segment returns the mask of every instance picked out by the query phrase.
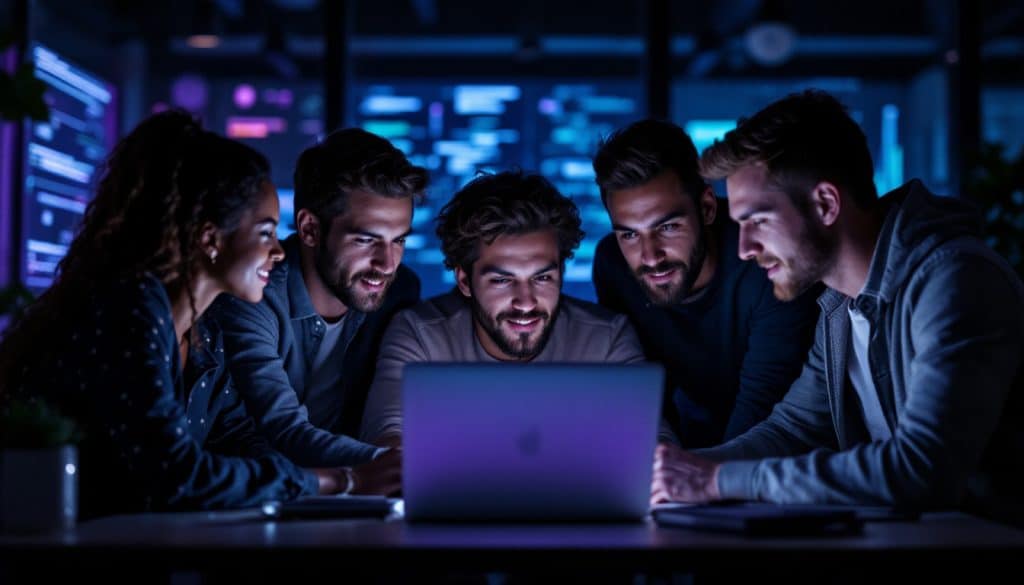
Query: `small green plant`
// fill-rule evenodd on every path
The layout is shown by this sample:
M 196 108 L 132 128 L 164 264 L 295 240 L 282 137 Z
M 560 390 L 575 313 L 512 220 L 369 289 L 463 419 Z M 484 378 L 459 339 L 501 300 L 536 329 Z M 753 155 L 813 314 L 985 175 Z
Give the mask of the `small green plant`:
M 7 316 L 13 321 L 17 320 L 21 317 L 28 306 L 34 301 L 34 297 L 29 290 L 19 283 L 16 283 L 6 287 L 0 288 L 0 318 Z
M 60 414 L 39 399 L 16 399 L 8 402 L 0 411 L 0 448 L 31 449 L 55 447 L 80 442 L 81 436 L 79 428 L 71 419 Z
M 980 206 L 984 218 L 986 243 L 1005 258 L 1024 279 L 1024 150 L 1015 158 L 1008 156 L 1002 144 L 987 144 L 982 149 L 973 168 L 968 187 L 968 196 Z
M 0 396 L 0 448 L 45 448 L 77 443 L 81 437 L 79 429 L 73 420 L 60 414 L 39 398 L 17 399 Z M 50 116 L 49 108 L 44 98 L 47 84 L 36 78 L 34 64 L 28 59 L 17 66 L 12 74 L 0 68 L 0 120 L 19 122 L 29 119 L 39 121 L 48 120 Z M 0 289 L 0 336 L 5 325 L 20 318 L 34 298 L 31 292 L 19 282 Z M 10 31 L 0 30 L 0 56 L 18 41 Z

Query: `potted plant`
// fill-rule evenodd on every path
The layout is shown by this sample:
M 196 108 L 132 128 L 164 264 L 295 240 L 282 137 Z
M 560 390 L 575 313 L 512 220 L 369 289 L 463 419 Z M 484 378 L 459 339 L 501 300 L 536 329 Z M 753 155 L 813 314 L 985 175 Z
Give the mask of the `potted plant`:
M 7 396 L 9 389 L 0 388 L 0 532 L 18 532 L 57 529 L 73 525 L 77 515 L 77 428 L 71 420 L 62 416 L 39 399 L 15 400 Z M 50 115 L 44 96 L 46 85 L 35 77 L 34 65 L 27 60 L 9 72 L 0 67 L 0 122 L 19 123 L 27 119 L 46 120 Z M 10 319 L 15 321 L 34 298 L 22 284 L 16 283 L 0 288 L 0 335 Z M 8 31 L 0 31 L 0 55 L 6 53 L 18 40 Z
M 28 306 L 35 299 L 30 291 L 18 282 L 14 284 L 6 287 L 0 287 L 0 335 L 5 331 L 7 324 L 12 321 L 17 320 Z
M 966 195 L 978 205 L 982 214 L 985 240 L 988 245 L 1005 258 L 1023 281 L 1024 279 L 1024 148 L 1015 157 L 1007 155 L 1005 145 L 989 143 L 982 148 L 973 162 Z M 1018 376 L 1010 393 L 1010 402 L 1024 400 L 1024 376 Z
M 27 532 L 56 530 L 73 526 L 77 517 L 77 443 L 80 437 L 77 427 L 72 420 L 59 414 L 42 401 L 32 398 L 21 400 L 8 400 L 0 411 L 0 532 Z
M 968 197 L 978 204 L 983 216 L 986 243 L 1005 258 L 1022 278 L 1024 278 L 1024 150 L 1015 158 L 1008 156 L 1003 145 L 989 143 L 982 148 L 973 164 L 968 185 Z

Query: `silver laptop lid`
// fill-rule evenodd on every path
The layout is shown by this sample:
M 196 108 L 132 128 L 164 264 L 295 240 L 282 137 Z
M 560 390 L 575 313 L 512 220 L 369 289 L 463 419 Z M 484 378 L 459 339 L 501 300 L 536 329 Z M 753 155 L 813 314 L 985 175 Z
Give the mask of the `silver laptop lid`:
M 663 380 L 662 367 L 654 364 L 472 364 L 434 363 L 406 365 L 403 376 L 403 489 L 407 519 L 639 519 L 647 512 Z

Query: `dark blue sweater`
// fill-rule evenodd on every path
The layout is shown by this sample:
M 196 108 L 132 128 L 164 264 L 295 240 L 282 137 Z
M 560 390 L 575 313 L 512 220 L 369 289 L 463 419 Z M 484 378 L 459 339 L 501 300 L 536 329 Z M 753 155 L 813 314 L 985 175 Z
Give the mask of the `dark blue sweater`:
M 613 234 L 601 239 L 595 255 L 593 278 L 599 304 L 629 316 L 638 333 L 648 359 L 665 365 L 667 386 L 664 414 L 684 447 L 691 448 L 716 445 L 742 433 L 765 418 L 799 374 L 811 342 L 818 311 L 815 301 L 821 290 L 817 286 L 790 303 L 777 301 L 765 272 L 753 262 L 738 259 L 738 226 L 727 218 L 725 202 L 719 202 L 719 218 L 711 229 L 711 237 L 718 238 L 719 262 L 712 282 L 686 302 L 665 309 L 652 305 L 624 259 Z

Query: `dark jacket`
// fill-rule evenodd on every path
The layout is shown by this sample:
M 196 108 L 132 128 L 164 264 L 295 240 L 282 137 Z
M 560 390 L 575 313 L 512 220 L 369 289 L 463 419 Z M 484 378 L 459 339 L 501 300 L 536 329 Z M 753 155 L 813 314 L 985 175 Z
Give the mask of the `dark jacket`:
M 883 197 L 887 212 L 862 293 L 853 299 L 831 289 L 819 299 L 822 310 L 815 341 L 802 374 L 766 421 L 726 445 L 702 453 L 726 462 L 720 469 L 719 486 L 723 496 L 783 502 L 869 503 L 925 508 L 958 506 L 1001 517 L 1020 513 L 1020 479 L 1024 473 L 1024 412 L 1019 394 L 1021 357 L 1024 350 L 1024 290 L 1014 271 L 980 239 L 978 215 L 960 199 L 933 196 L 916 180 Z M 872 332 L 868 349 L 870 372 L 893 438 L 870 443 L 856 396 L 847 377 L 850 302 L 870 320 Z
M 622 255 L 613 233 L 600 241 L 594 258 L 593 279 L 599 302 L 611 310 L 627 314 L 641 339 L 647 359 L 662 364 L 666 369 L 666 401 L 663 414 L 684 448 L 708 447 L 738 436 L 768 416 L 798 374 L 812 340 L 818 309 L 814 301 L 822 289 L 817 287 L 791 302 L 780 302 L 774 297 L 770 280 L 756 263 L 738 259 L 738 226 L 729 220 L 724 201 L 719 203 L 718 220 L 710 227 L 708 237 L 717 240 L 719 259 L 713 280 L 691 301 L 670 307 L 653 306 Z
M 275 447 L 301 465 L 313 467 L 352 465 L 371 460 L 378 448 L 351 438 L 357 436 L 384 329 L 394 312 L 418 302 L 420 281 L 410 269 L 400 266 L 381 309 L 367 315 L 349 308 L 345 328 L 351 335 L 340 364 L 337 388 L 339 395 L 337 412 L 309 412 L 305 404 L 307 386 L 311 378 L 313 362 L 325 331 L 324 321 L 315 311 L 303 280 L 297 235 L 282 243 L 287 257 L 272 270 L 262 302 L 254 304 L 222 294 L 210 312 L 220 323 L 225 335 L 225 348 L 233 377 L 261 431 L 265 433 Z
M 69 337 L 54 340 L 55 363 L 30 362 L 21 392 L 43 397 L 80 424 L 85 436 L 79 447 L 80 517 L 85 518 L 108 514 L 163 510 L 184 510 L 254 506 L 269 500 L 284 500 L 317 492 L 317 478 L 274 451 L 258 433 L 230 379 L 225 365 L 221 337 L 213 321 L 196 324 L 199 343 L 190 352 L 188 364 L 182 370 L 169 300 L 162 284 L 156 278 L 126 279 L 100 288 L 69 329 Z

